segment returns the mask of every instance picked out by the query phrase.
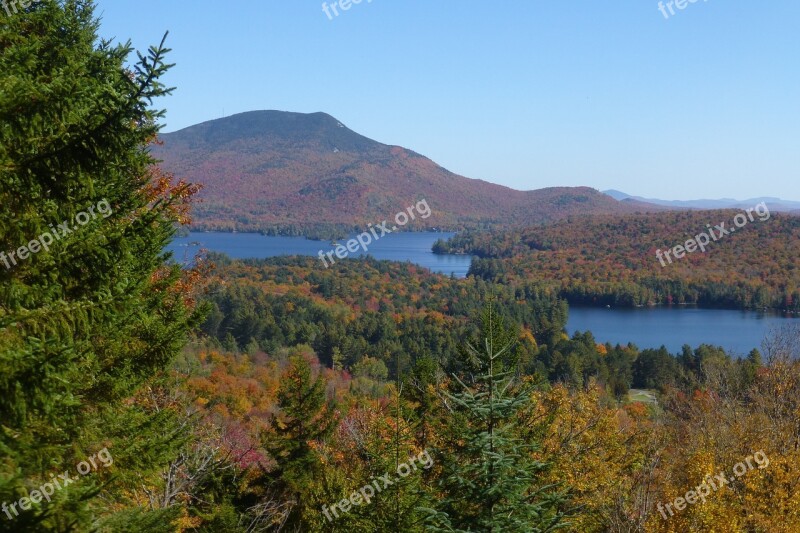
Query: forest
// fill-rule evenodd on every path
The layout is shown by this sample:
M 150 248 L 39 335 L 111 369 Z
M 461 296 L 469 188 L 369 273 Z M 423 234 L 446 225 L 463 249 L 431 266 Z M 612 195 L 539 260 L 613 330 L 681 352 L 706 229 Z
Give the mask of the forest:
M 778 398 L 798 389 L 798 331 L 785 330 L 743 359 L 733 359 L 714 346 L 684 347 L 681 353 L 596 344 L 588 332 L 568 339 L 562 330 L 567 308 L 555 297 L 517 293 L 475 278 L 455 280 L 407 265 L 369 260 L 343 261 L 338 272 L 316 268 L 311 257 L 238 262 L 214 255 L 197 302 L 210 302 L 208 317 L 147 400 L 146 406 L 192 414 L 182 453 L 166 468 L 187 500 L 170 504 L 182 528 L 210 531 L 687 531 L 727 523 L 730 531 L 767 531 L 777 511 L 786 521 L 786 532 L 800 525 L 792 495 L 798 461 L 793 446 L 794 408 Z M 769 458 L 770 465 L 747 474 L 702 506 L 690 507 L 665 520 L 657 508 L 703 482 L 704 476 L 731 468 L 758 452 Z M 371 495 L 369 503 L 341 504 L 389 473 L 397 482 Z M 410 457 L 429 456 L 430 467 L 399 476 Z M 633 400 L 629 386 L 653 391 L 655 400 Z M 158 483 L 150 489 L 161 497 L 171 489 Z M 495 415 L 479 415 L 496 400 Z M 487 441 L 496 447 L 490 459 L 483 448 Z M 498 469 L 491 477 L 482 467 Z
M 575 387 L 586 387 L 593 380 L 621 399 L 630 388 L 663 389 L 669 386 L 691 387 L 699 378 L 699 370 L 707 359 L 732 360 L 721 348 L 685 346 L 681 354 L 669 354 L 664 350 L 640 349 L 633 345 L 617 346 L 598 344 L 589 331 L 569 337 L 565 333 L 568 305 L 545 286 L 533 283 L 517 286 L 489 283 L 474 275 L 463 281 L 432 273 L 413 265 L 368 259 L 342 262 L 329 269 L 321 269 L 314 258 L 286 258 L 234 261 L 215 253 L 205 258 L 216 266 L 204 300 L 210 303 L 209 316 L 199 329 L 215 341 L 219 350 L 272 353 L 285 346 L 308 345 L 326 367 L 338 369 L 374 367 L 378 377 L 394 379 L 412 370 L 417 360 L 430 359 L 447 373 L 457 371 L 461 340 L 475 334 L 474 318 L 480 314 L 486 301 L 495 301 L 495 313 L 505 321 L 517 325 L 516 350 L 521 371 L 544 381 L 566 383 Z
M 163 171 L 152 155 L 164 113 L 153 104 L 173 90 L 161 80 L 171 67 L 166 40 L 137 55 L 130 43 L 114 44 L 98 37 L 99 20 L 89 0 L 44 0 L 0 22 L 0 251 L 28 249 L 23 260 L 0 270 L 0 531 L 19 532 L 573 532 L 795 532 L 800 530 L 800 331 L 788 328 L 769 335 L 762 348 L 737 359 L 714 346 L 684 347 L 680 353 L 597 343 L 590 332 L 567 336 L 568 297 L 551 276 L 519 270 L 533 250 L 572 250 L 585 235 L 564 230 L 600 224 L 595 218 L 527 230 L 523 241 L 506 232 L 466 280 L 443 276 L 412 265 L 371 260 L 345 260 L 323 270 L 314 257 L 237 261 L 215 254 L 200 255 L 189 265 L 178 264 L 165 248 L 179 229 L 189 227 L 200 187 Z M 767 300 L 782 291 L 794 301 L 795 219 L 775 216 L 768 232 L 793 241 L 763 240 L 769 262 L 738 256 L 742 263 L 764 271 L 741 290 L 764 289 Z M 610 220 L 593 231 L 613 241 L 616 224 L 647 231 L 650 218 Z M 587 273 L 613 272 L 615 260 L 598 254 L 580 260 Z M 45 247 L 33 247 L 50 228 L 74 222 L 78 224 Z M 83 209 L 103 203 L 109 216 L 82 218 Z M 577 277 L 580 271 L 566 256 L 556 266 Z M 729 241 L 753 250 L 744 232 Z
M 485 279 L 508 283 L 517 280 L 538 280 L 552 288 L 556 294 L 573 304 L 628 306 L 695 304 L 707 307 L 775 309 L 800 312 L 800 217 L 781 213 L 772 213 L 768 220 L 761 221 L 757 218 L 739 231 L 712 242 L 704 252 L 697 251 L 670 263 L 660 264 L 656 250 L 667 250 L 721 222 L 732 220 L 739 212 L 732 210 L 713 210 L 624 215 L 574 217 L 549 225 L 481 232 L 463 232 L 447 242 L 438 240 L 433 249 L 438 253 L 470 253 L 478 258 L 473 264 L 470 273 Z

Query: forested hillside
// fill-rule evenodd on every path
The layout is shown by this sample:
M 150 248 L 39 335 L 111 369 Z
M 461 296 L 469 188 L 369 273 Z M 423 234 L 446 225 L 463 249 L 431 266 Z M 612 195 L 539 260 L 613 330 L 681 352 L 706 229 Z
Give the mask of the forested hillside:
M 636 202 L 619 202 L 589 187 L 561 187 L 522 192 L 488 182 L 459 176 L 411 150 L 374 141 L 351 130 L 335 118 L 324 113 L 305 114 L 274 111 L 255 111 L 206 122 L 179 131 L 161 135 L 159 144 L 152 148 L 154 155 L 163 161 L 163 168 L 187 180 L 205 184 L 194 213 L 194 229 L 257 231 L 273 234 L 306 235 L 329 238 L 345 234 L 389 218 L 405 207 L 423 199 L 432 207 L 432 217 L 409 224 L 410 229 L 456 229 L 482 227 L 495 223 L 528 224 L 560 219 L 571 214 L 604 213 L 630 213 L 664 208 Z
M 501 230 L 460 234 L 447 243 L 438 242 L 434 249 L 439 252 L 471 253 L 480 258 L 473 262 L 470 272 L 484 279 L 508 282 L 515 280 L 537 280 L 571 303 L 622 306 L 684 303 L 735 308 L 774 308 L 793 311 L 800 311 L 800 217 L 773 212 L 765 221 L 756 217 L 738 230 L 730 221 L 742 212 L 730 210 L 714 211 L 671 212 L 628 216 L 573 217 L 551 225 L 530 227 L 522 230 Z M 680 258 L 665 258 L 662 253 L 708 231 L 715 232 L 704 252 L 699 249 Z M 715 227 L 724 221 L 725 231 L 736 230 L 723 236 Z
M 520 348 L 531 361 L 539 343 L 552 344 L 559 341 L 566 321 L 566 304 L 532 283 L 515 288 L 490 285 L 478 279 L 460 281 L 411 265 L 371 260 L 341 262 L 328 269 L 319 268 L 319 262 L 312 258 L 274 259 L 263 261 L 230 261 L 213 255 L 217 275 L 209 286 L 212 309 L 202 331 L 232 347 L 245 348 L 250 342 L 269 352 L 281 346 L 310 344 L 326 365 L 351 368 L 368 356 L 379 361 L 394 373 L 399 362 L 401 370 L 407 370 L 411 362 L 421 357 L 431 357 L 443 362 L 453 358 L 466 331 L 469 319 L 477 314 L 488 296 L 516 303 L 501 308 L 503 314 L 523 326 Z

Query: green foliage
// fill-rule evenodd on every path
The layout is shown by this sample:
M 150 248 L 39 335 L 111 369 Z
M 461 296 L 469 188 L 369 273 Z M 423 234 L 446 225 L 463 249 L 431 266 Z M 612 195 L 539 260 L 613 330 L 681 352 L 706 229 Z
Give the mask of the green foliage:
M 383 361 L 370 357 L 366 357 L 353 366 L 353 377 L 366 377 L 382 381 L 386 380 L 388 376 L 388 369 Z
M 668 353 L 667 349 L 663 347 L 658 350 L 644 350 L 640 353 L 633 366 L 633 386 L 637 388 L 647 389 L 664 388 L 668 386 L 678 386 L 680 377 L 679 365 L 676 359 Z
M 187 333 L 201 318 L 175 289 L 182 277 L 180 268 L 163 269 L 163 248 L 171 238 L 177 218 L 175 208 L 185 190 L 156 198 L 147 187 L 154 175 L 147 147 L 158 131 L 156 123 L 162 113 L 149 107 L 154 99 L 171 92 L 158 81 L 168 68 L 163 44 L 153 48 L 129 69 L 130 45 L 113 46 L 97 38 L 93 2 L 86 0 L 46 0 L 32 4 L 12 17 L 0 16 L 0 202 L 0 252 L 16 252 L 16 260 L 0 266 L 0 451 L 0 501 L 15 501 L 56 472 L 75 468 L 76 464 L 105 446 L 120 459 L 107 471 L 86 476 L 59 492 L 54 502 L 37 504 L 12 522 L 0 519 L 0 529 L 49 531 L 82 530 L 115 512 L 107 493 L 114 490 L 113 476 L 134 469 L 143 477 L 155 472 L 163 455 L 156 441 L 172 429 L 150 423 L 159 417 L 125 401 L 169 362 L 185 343 Z M 53 243 L 23 260 L 18 249 L 47 233 Z M 124 450 L 135 441 L 143 454 L 126 464 Z M 53 227 L 63 223 L 71 230 L 55 239 Z M 156 521 L 166 528 L 173 513 L 160 514 Z M 123 531 L 126 517 L 114 517 L 115 530 Z M 136 434 L 117 432 L 122 427 L 142 430 Z
M 489 293 L 496 293 L 500 302 L 496 311 L 509 320 L 523 325 L 540 344 L 551 344 L 559 337 L 566 323 L 566 304 L 534 283 L 515 288 L 496 286 L 477 279 L 457 280 L 423 271 L 415 266 L 371 260 L 348 261 L 325 270 L 314 258 L 277 258 L 259 261 L 231 261 L 223 256 L 209 255 L 215 261 L 220 279 L 211 283 L 209 297 L 214 309 L 203 327 L 204 332 L 222 342 L 228 351 L 243 347 L 254 338 L 265 351 L 272 352 L 283 346 L 309 344 L 327 366 L 333 367 L 335 361 L 352 370 L 365 357 L 381 360 L 389 369 L 390 378 L 398 372 L 407 373 L 417 358 L 432 357 L 444 365 L 456 360 L 462 339 L 474 332 L 466 317 L 480 313 L 480 301 Z M 521 359 L 530 361 L 536 357 L 536 346 L 525 344 L 519 347 Z M 296 290 L 297 285 L 306 286 L 308 290 Z
M 425 356 L 416 361 L 410 373 L 404 377 L 405 390 L 408 400 L 415 405 L 416 423 L 414 429 L 417 441 L 422 449 L 427 449 L 435 431 L 433 419 L 437 411 L 438 400 L 435 390 L 438 380 L 438 365 L 432 357 Z
M 423 509 L 431 504 L 431 499 L 426 490 L 425 482 L 429 472 L 431 457 L 424 448 L 420 454 L 413 429 L 415 421 L 413 411 L 403 396 L 403 387 L 398 383 L 394 390 L 393 405 L 387 405 L 386 412 L 381 414 L 356 440 L 357 452 L 363 458 L 365 467 L 354 485 L 367 492 L 366 486 L 377 487 L 366 504 L 353 508 L 347 515 L 336 521 L 336 525 L 343 526 L 353 531 L 402 531 L 411 533 L 422 532 L 425 515 Z M 392 482 L 387 487 L 384 479 Z
M 292 507 L 286 520 L 286 527 L 293 528 L 312 520 L 311 516 L 318 516 L 319 510 L 311 508 L 309 493 L 319 478 L 322 468 L 318 452 L 312 447 L 313 443 L 327 439 L 335 427 L 336 419 L 326 397 L 326 383 L 323 377 L 313 377 L 310 363 L 301 354 L 291 357 L 289 368 L 284 375 L 277 395 L 280 413 L 274 422 L 274 431 L 265 439 L 264 448 L 276 462 L 276 467 L 264 476 L 269 489 L 274 489 L 292 502 Z
M 178 518 L 181 511 L 180 507 L 173 507 L 156 511 L 147 511 L 143 509 L 131 508 L 123 510 L 115 514 L 112 518 L 105 520 L 99 530 L 101 533 L 139 533 L 145 531 L 149 533 L 175 533 L 175 522 Z
M 429 531 L 541 532 L 552 531 L 563 526 L 563 515 L 559 508 L 566 498 L 558 488 L 541 484 L 541 474 L 547 466 L 531 457 L 537 444 L 520 439 L 520 415 L 531 403 L 531 389 L 518 383 L 512 336 L 494 312 L 491 303 L 483 314 L 481 342 L 476 345 L 468 343 L 465 347 L 469 370 L 460 376 L 453 375 L 454 391 L 444 394 L 452 416 L 447 428 L 448 448 L 436 454 L 442 463 L 442 475 L 438 482 L 440 500 L 429 520 Z

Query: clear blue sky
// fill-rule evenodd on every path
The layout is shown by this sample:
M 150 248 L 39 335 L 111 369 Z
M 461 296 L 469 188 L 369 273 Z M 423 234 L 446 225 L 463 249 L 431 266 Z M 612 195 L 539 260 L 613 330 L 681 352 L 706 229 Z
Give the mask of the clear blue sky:
M 413 149 L 456 173 L 521 189 L 581 185 L 667 199 L 774 196 L 800 201 L 800 3 L 796 0 L 698 0 L 666 19 L 655 0 L 549 0 L 448 1 L 444 0 L 365 0 L 330 20 L 318 0 L 98 0 L 102 36 L 131 40 L 138 49 L 157 42 L 165 30 L 170 30 L 171 61 L 178 64 L 165 81 L 179 89 L 160 104 L 168 109 L 165 132 L 239 112 L 263 109 L 329 113 L 354 130 L 376 140 Z

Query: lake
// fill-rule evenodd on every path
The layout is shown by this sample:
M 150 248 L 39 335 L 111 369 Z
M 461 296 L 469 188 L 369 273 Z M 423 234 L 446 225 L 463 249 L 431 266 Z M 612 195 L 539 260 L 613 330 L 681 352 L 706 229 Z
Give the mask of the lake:
M 779 314 L 766 312 L 704 309 L 681 306 L 626 309 L 622 308 L 601 308 L 571 307 L 567 329 L 570 335 L 578 331 L 592 331 L 597 341 L 625 344 L 631 341 L 640 348 L 658 348 L 664 344 L 672 354 L 679 352 L 685 343 L 694 348 L 704 343 L 721 346 L 739 355 L 746 355 L 753 347 L 759 347 L 765 335 L 773 328 L 788 324 L 800 324 Z M 248 233 L 193 232 L 187 237 L 176 238 L 168 249 L 174 252 L 176 261 L 188 261 L 202 248 L 226 254 L 234 258 L 265 258 L 289 255 L 317 256 L 320 250 L 327 252 L 333 249 L 330 242 L 309 240 L 302 237 L 279 237 Z M 369 246 L 369 254 L 380 260 L 408 261 L 437 272 L 465 278 L 472 258 L 464 255 L 435 255 L 430 250 L 436 239 L 449 239 L 454 233 L 421 232 L 417 233 L 395 233 L 386 235 Z M 350 257 L 364 254 L 354 253 Z
M 200 248 L 223 253 L 237 259 L 254 258 L 260 259 L 279 256 L 293 255 L 318 256 L 320 249 L 325 253 L 334 249 L 329 241 L 315 241 L 300 237 L 265 236 L 253 233 L 191 232 L 188 237 L 177 238 L 166 248 L 174 253 L 175 259 L 180 262 L 190 260 Z M 368 245 L 368 254 L 379 260 L 408 261 L 436 272 L 463 278 L 467 276 L 472 257 L 465 255 L 437 255 L 430 250 L 437 239 L 449 239 L 455 233 L 437 232 L 407 232 L 388 234 Z M 358 257 L 366 254 L 360 251 L 349 255 L 349 257 Z M 356 234 L 338 241 L 344 245 L 349 238 L 354 238 Z
M 761 349 L 761 340 L 773 329 L 788 325 L 800 325 L 800 321 L 777 313 L 756 311 L 705 309 L 681 306 L 677 307 L 658 307 L 629 309 L 621 308 L 602 308 L 570 307 L 567 329 L 571 337 L 576 331 L 592 331 L 597 341 L 625 344 L 631 342 L 642 348 L 659 348 L 662 344 L 672 353 L 680 352 L 682 345 L 687 344 L 694 348 L 704 343 L 722 347 L 734 355 L 744 356 L 755 347 Z

